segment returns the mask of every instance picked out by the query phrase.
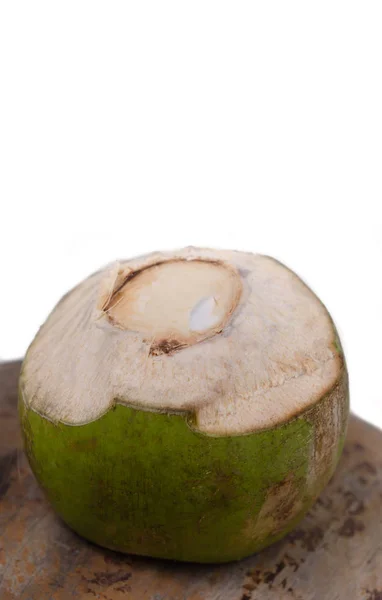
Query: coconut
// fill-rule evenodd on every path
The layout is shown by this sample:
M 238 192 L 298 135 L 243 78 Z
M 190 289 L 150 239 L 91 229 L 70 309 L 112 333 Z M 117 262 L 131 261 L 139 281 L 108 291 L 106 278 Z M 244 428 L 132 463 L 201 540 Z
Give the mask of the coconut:
M 55 510 L 71 528 L 94 543 L 123 552 L 185 561 L 222 562 L 244 557 L 283 537 L 304 515 L 333 474 L 343 446 L 348 414 L 348 380 L 344 357 L 336 329 L 324 305 L 298 276 L 271 257 L 241 252 L 188 247 L 178 251 L 152 254 L 114 264 L 90 276 L 65 296 L 54 309 L 28 349 L 20 377 L 20 414 L 26 449 L 32 469 Z

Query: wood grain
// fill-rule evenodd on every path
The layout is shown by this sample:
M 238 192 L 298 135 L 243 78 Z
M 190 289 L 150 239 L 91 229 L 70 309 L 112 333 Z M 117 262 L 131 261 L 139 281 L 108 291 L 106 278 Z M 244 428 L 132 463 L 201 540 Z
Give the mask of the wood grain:
M 0 600 L 64 600 L 68 599 L 103 600 L 382 600 L 382 432 L 352 416 L 345 450 L 336 474 L 322 495 L 300 525 L 287 538 L 268 549 L 245 560 L 227 565 L 188 565 L 121 555 L 89 544 L 68 529 L 49 507 L 30 470 L 23 453 L 17 417 L 17 381 L 20 363 L 0 364 Z

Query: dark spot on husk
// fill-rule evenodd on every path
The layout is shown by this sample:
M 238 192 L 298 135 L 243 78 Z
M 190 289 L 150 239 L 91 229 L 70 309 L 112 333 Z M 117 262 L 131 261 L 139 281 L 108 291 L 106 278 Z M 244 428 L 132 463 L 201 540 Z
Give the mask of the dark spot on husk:
M 291 473 L 283 480 L 273 484 L 267 495 L 273 499 L 277 497 L 277 504 L 270 507 L 263 515 L 265 519 L 271 518 L 273 522 L 272 532 L 275 534 L 279 532 L 294 512 L 298 501 L 298 495 L 299 483 Z
M 356 533 L 364 530 L 365 528 L 364 524 L 360 521 L 349 517 L 344 522 L 338 531 L 339 535 L 343 537 L 353 537 Z
M 84 452 L 88 451 L 92 451 L 97 447 L 98 443 L 98 442 L 97 438 L 93 437 L 89 439 L 75 440 L 71 441 L 70 447 L 75 451 Z
M 241 598 L 241 600 L 251 600 L 251 597 L 249 595 L 245 594 L 243 594 Z
M 180 342 L 176 340 L 162 340 L 153 344 L 152 344 L 150 348 L 149 355 L 154 356 L 158 356 L 164 354 L 170 355 L 182 348 L 186 346 Z

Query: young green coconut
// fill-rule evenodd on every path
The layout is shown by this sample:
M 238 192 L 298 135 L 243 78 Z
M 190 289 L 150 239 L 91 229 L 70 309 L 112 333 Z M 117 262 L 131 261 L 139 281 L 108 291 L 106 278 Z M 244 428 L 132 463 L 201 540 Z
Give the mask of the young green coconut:
M 186 561 L 221 562 L 242 558 L 284 536 L 302 517 L 333 474 L 343 446 L 348 414 L 348 380 L 344 358 L 334 325 L 325 307 L 296 275 L 274 259 L 251 253 L 192 248 L 166 253 L 157 253 L 119 263 L 90 276 L 62 299 L 41 328 L 26 355 L 20 379 L 20 411 L 26 449 L 34 473 L 59 515 L 79 534 L 100 545 L 125 552 Z

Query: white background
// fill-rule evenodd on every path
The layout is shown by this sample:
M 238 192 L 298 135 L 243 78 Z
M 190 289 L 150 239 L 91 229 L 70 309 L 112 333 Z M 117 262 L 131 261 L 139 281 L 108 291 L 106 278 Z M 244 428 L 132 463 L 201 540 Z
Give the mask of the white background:
M 191 244 L 242 249 L 274 255 L 299 273 L 328 306 L 338 326 L 348 360 L 353 411 L 382 427 L 382 220 L 379 212 L 382 196 L 382 2 L 211 2 L 205 1 L 115 2 L 14 2 L 0 3 L 0 250 L 1 272 L 0 317 L 0 358 L 7 359 L 22 356 L 36 331 L 60 296 L 87 274 L 115 258 Z

